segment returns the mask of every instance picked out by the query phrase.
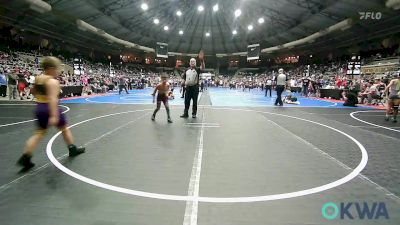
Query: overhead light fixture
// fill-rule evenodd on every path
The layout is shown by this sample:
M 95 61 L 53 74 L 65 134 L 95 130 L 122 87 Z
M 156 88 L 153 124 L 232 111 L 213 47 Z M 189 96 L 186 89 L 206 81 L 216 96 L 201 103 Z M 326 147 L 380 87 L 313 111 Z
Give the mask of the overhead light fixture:
M 147 10 L 148 9 L 148 5 L 146 3 L 142 3 L 141 6 L 141 7 L 143 10 Z
M 166 31 L 170 29 L 169 28 L 168 26 L 164 26 L 164 30 Z
M 237 33 L 236 29 L 235 31 L 234 29 L 232 32 L 233 35 L 236 35 Z
M 398 0 L 387 0 L 385 5 L 387 6 L 385 7 L 391 8 L 395 10 L 399 10 L 400 8 L 400 1 Z
M 154 24 L 159 24 L 159 19 L 156 18 L 153 20 Z
M 198 11 L 201 12 L 204 10 L 204 7 L 201 5 L 198 6 Z
M 30 4 L 30 9 L 31 9 L 37 12 L 41 13 L 45 13 L 51 11 L 52 9 L 51 5 L 44 1 L 40 0 L 25 0 L 26 2 Z
M 183 30 L 180 30 L 179 33 L 179 35 L 183 35 Z
M 247 27 L 249 31 L 253 30 L 253 25 L 249 24 L 251 25 L 247 25 L 249 26 Z
M 213 7 L 213 11 L 215 12 L 219 10 L 219 8 L 218 4 L 215 4 Z
M 205 35 L 207 36 L 205 37 L 207 37 L 211 36 L 210 35 L 209 31 L 208 33 L 207 31 Z
M 179 9 L 176 13 L 176 15 L 180 17 L 182 14 L 182 13 Z
M 241 14 L 242 13 L 240 9 L 237 9 L 237 11 L 236 9 L 234 13 L 235 17 L 239 17 Z
M 82 20 L 78 19 L 77 18 L 76 22 L 78 29 L 85 31 L 89 31 L 95 34 L 98 34 L 99 30 L 99 29 L 89 24 Z
M 264 23 L 264 17 L 263 19 L 262 17 L 258 19 L 258 23 L 260 24 Z

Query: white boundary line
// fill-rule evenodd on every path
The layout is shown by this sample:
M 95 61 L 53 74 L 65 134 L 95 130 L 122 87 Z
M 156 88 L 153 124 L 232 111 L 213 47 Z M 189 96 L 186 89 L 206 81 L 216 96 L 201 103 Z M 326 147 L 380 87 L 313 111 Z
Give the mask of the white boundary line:
M 202 123 L 198 139 L 198 150 L 195 156 L 191 174 L 188 191 L 188 196 L 193 196 L 195 200 L 191 201 L 187 201 L 185 211 L 183 225 L 197 225 L 198 207 L 198 203 L 199 191 L 202 161 L 203 150 L 204 132 L 205 115 L 205 111 L 203 107 L 202 119 Z
M 35 175 L 42 170 L 48 167 L 51 163 L 49 162 L 34 170 L 17 178 L 10 182 L 1 186 L 0 187 L 0 192 L 1 192 L 7 189 L 13 184 L 18 182 L 22 179 L 26 177 Z M 114 129 L 105 133 L 102 135 L 96 138 L 89 141 L 82 145 L 83 146 L 87 146 L 94 143 L 107 136 L 114 132 L 127 126 L 132 123 L 136 122 L 137 121 L 145 116 L 149 115 L 152 112 L 150 112 L 143 114 L 144 115 L 138 117 L 133 120 Z M 67 157 L 68 153 L 56 158 L 58 159 L 56 160 L 61 160 L 66 157 Z
M 154 103 L 150 102 L 139 103 L 131 102 L 103 102 L 90 100 L 90 98 L 85 98 L 85 101 L 92 103 L 105 104 L 122 104 L 135 105 L 133 104 L 142 105 L 151 105 Z
M 28 120 L 12 123 L 0 125 L 0 127 L 5 127 L 14 125 L 21 124 L 29 122 L 35 121 L 38 119 L 30 119 L 32 120 Z M 67 112 L 71 110 L 70 109 L 68 106 L 60 105 L 58 106 L 63 107 L 67 109 L 61 113 L 63 114 Z M 30 105 L 34 106 L 37 104 L 0 104 L 0 106 L 3 105 Z
M 400 134 L 400 130 L 392 129 L 392 128 L 379 125 L 365 121 L 354 116 L 354 114 L 358 113 L 369 112 L 381 112 L 381 113 L 385 111 L 379 110 L 380 111 L 376 110 L 372 110 L 368 111 L 368 110 L 366 111 L 357 111 L 350 113 L 350 116 L 354 119 L 366 124 L 381 128 L 397 132 L 399 132 Z
M 128 101 L 126 102 L 114 102 L 104 101 L 106 102 L 96 101 L 90 100 L 91 98 L 85 98 L 85 101 L 88 102 L 92 103 L 107 104 L 120 104 L 137 105 L 151 105 L 153 104 L 152 101 L 144 99 L 143 98 L 143 102 L 137 101 L 139 100 L 131 99 L 133 100 L 125 99 L 122 97 L 120 97 L 121 100 Z M 198 96 L 198 103 L 200 100 L 202 95 L 201 91 Z M 106 96 L 96 96 L 99 97 L 108 97 Z M 92 97 L 92 98 L 96 98 L 97 97 Z M 126 96 L 124 97 L 128 97 L 130 96 Z
M 303 121 L 312 123 L 335 131 L 345 136 L 354 142 L 359 147 L 362 156 L 360 162 L 354 170 L 344 177 L 340 179 L 324 185 L 308 189 L 286 193 L 261 196 L 243 197 L 200 197 L 196 198 L 192 196 L 173 195 L 154 193 L 129 189 L 100 182 L 89 178 L 76 173 L 67 168 L 59 162 L 57 161 L 52 152 L 52 145 L 55 140 L 61 133 L 60 131 L 52 137 L 49 141 L 46 148 L 46 153 L 51 162 L 62 171 L 70 176 L 89 184 L 105 189 L 126 194 L 150 198 L 179 201 L 192 201 L 196 200 L 200 202 L 228 203 L 249 202 L 256 202 L 277 200 L 286 199 L 309 195 L 325 191 L 337 187 L 346 183 L 358 176 L 368 163 L 368 154 L 365 148 L 358 140 L 346 133 L 330 126 L 313 121 L 297 117 L 275 113 L 246 109 L 222 108 L 211 108 L 218 110 L 228 110 L 250 112 L 254 112 L 266 114 L 275 115 L 296 119 Z M 143 110 L 139 110 L 122 112 L 104 115 L 85 120 L 72 125 L 69 127 L 71 128 L 90 121 L 106 117 L 135 112 L 152 110 L 154 109 L 145 109 Z
M 271 120 L 267 118 L 264 118 L 268 121 L 283 130 L 291 135 L 300 141 L 309 146 L 313 149 L 321 154 L 325 157 L 331 160 L 343 168 L 347 170 L 351 170 L 351 168 L 337 159 L 314 145 L 306 140 L 295 134 L 284 127 Z M 377 189 L 383 191 L 385 194 L 394 198 L 398 201 L 400 201 L 400 198 L 393 193 L 391 192 L 387 189 L 381 186 L 370 179 L 366 176 L 360 173 L 359 176 L 362 179 L 367 181 L 376 186 Z
M 86 98 L 85 99 L 86 102 L 102 104 L 109 104 L 138 105 L 152 105 L 153 103 L 147 101 L 140 102 L 136 100 L 132 99 L 132 101 L 122 102 L 99 101 L 89 100 L 98 97 L 108 97 L 106 96 L 94 96 L 96 97 Z M 284 104 L 283 109 L 284 107 L 293 108 L 329 108 L 335 106 L 337 106 L 337 103 L 335 103 L 331 105 L 321 106 L 307 106 L 288 104 Z M 273 108 L 280 108 L 280 106 L 268 105 L 240 105 L 238 106 L 232 106 L 235 107 L 257 107 L 262 108 L 266 107 Z M 203 92 L 199 92 L 198 99 L 198 103 L 200 100 Z M 311 99 L 314 100 L 321 101 L 329 103 L 333 103 L 325 100 Z M 218 106 L 221 107 L 233 107 L 231 106 Z M 198 106 L 204 106 L 199 104 L 198 104 Z M 259 101 L 262 102 L 264 101 Z M 175 104 L 170 104 L 173 105 Z M 209 105 L 204 105 L 207 106 Z
M 17 183 L 21 180 L 26 177 L 35 175 L 41 171 L 46 168 L 50 165 L 50 162 L 39 167 L 32 171 L 17 178 L 12 181 L 1 186 L 0 187 L 0 192 L 1 192 L 7 189 L 12 185 L 15 183 Z M 66 157 L 67 157 L 68 154 L 65 154 L 57 158 L 57 160 L 61 160 Z

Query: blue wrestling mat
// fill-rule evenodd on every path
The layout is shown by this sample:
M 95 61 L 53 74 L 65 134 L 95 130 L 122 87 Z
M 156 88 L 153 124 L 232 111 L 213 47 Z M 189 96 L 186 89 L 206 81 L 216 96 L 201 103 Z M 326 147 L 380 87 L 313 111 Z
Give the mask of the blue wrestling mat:
M 272 91 L 272 97 L 265 97 L 265 92 L 257 89 L 242 91 L 241 89 L 231 90 L 227 88 L 208 88 L 208 93 L 210 97 L 211 103 L 214 106 L 235 107 L 274 107 L 276 96 L 276 92 Z M 102 104 L 106 103 L 113 104 L 153 104 L 151 94 L 154 89 L 151 88 L 140 90 L 130 90 L 128 95 L 123 91 L 120 96 L 116 91 L 103 95 L 97 95 L 66 99 L 61 100 L 61 103 L 73 103 Z M 317 107 L 340 108 L 349 108 L 342 106 L 342 103 L 338 103 L 327 100 L 304 98 L 299 94 L 294 94 L 298 99 L 299 103 L 298 105 L 290 104 L 284 104 L 284 107 Z M 179 92 L 175 90 L 175 99 L 169 101 L 170 105 L 184 105 L 184 101 Z M 364 106 L 359 106 L 359 108 L 371 108 Z M 283 92 L 283 96 L 287 95 Z

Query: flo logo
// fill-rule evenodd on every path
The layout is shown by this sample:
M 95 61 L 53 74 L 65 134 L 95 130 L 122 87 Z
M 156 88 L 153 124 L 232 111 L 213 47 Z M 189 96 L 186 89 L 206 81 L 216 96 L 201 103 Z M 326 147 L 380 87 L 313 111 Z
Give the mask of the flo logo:
M 366 219 L 371 220 L 385 219 L 389 219 L 389 215 L 385 203 L 381 202 L 376 202 L 370 203 L 364 202 L 360 203 L 356 202 L 352 202 L 346 203 L 342 202 L 339 206 L 333 202 L 329 202 L 324 204 L 321 210 L 323 218 L 330 220 L 336 219 L 338 217 L 343 220 L 346 219 L 351 219 L 349 220 L 358 219 L 362 220 Z
M 370 20 L 368 19 L 376 20 L 380 20 L 382 17 L 382 13 L 380 12 L 359 12 L 360 16 L 360 20 Z

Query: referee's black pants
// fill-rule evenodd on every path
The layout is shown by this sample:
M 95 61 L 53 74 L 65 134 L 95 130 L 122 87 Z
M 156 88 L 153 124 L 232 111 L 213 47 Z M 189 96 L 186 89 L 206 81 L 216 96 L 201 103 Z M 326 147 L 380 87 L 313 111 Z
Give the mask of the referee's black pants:
M 278 105 L 278 103 L 281 107 L 283 105 L 282 98 L 281 96 L 285 88 L 285 86 L 283 85 L 277 85 L 276 88 L 277 93 L 277 97 L 275 103 L 275 105 Z
M 186 88 L 185 97 L 185 104 L 184 115 L 188 115 L 188 111 L 190 106 L 190 101 L 193 100 L 192 113 L 192 115 L 196 115 L 197 111 L 197 105 L 199 90 L 199 85 L 195 85 L 191 86 L 187 86 Z

